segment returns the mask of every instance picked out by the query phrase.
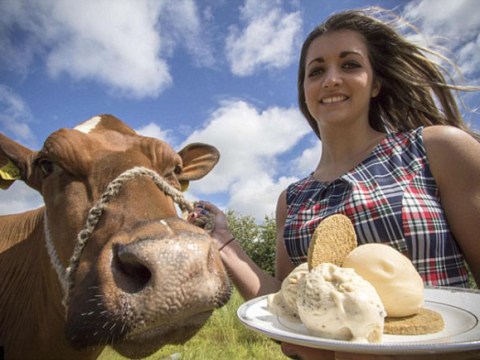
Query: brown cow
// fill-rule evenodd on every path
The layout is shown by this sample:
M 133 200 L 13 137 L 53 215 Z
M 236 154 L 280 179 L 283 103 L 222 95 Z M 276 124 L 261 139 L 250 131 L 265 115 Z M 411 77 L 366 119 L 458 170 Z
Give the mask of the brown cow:
M 72 130 L 62 129 L 50 135 L 39 152 L 33 152 L 0 134 L 0 166 L 9 160 L 19 172 L 22 181 L 42 194 L 46 206 L 23 214 L 0 216 L 0 346 L 4 346 L 6 359 L 89 359 L 98 357 L 105 345 L 110 345 L 126 357 L 145 357 L 166 344 L 185 342 L 202 326 L 214 309 L 223 305 L 230 296 L 230 284 L 215 246 L 207 232 L 182 220 L 177 214 L 174 199 L 184 208 L 189 206 L 179 191 L 189 180 L 197 180 L 209 172 L 218 161 L 219 155 L 217 149 L 204 144 L 192 144 L 177 152 L 161 140 L 140 136 L 114 116 L 102 115 L 91 119 Z

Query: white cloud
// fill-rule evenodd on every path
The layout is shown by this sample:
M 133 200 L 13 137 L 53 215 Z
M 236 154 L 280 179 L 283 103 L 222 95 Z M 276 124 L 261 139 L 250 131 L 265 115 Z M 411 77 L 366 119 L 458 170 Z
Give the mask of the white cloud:
M 43 200 L 39 193 L 27 186 L 24 182 L 20 181 L 16 181 L 6 190 L 1 190 L 0 215 L 10 214 L 17 213 L 29 210 L 43 206 Z
M 450 53 L 448 57 L 454 60 L 460 68 L 464 76 L 469 77 L 471 81 L 480 79 L 479 73 L 480 63 L 480 42 L 479 38 L 480 28 L 478 5 L 478 0 L 458 0 L 454 1 L 446 0 L 422 0 L 410 2 L 405 8 L 404 16 L 415 23 L 420 28 L 421 32 L 433 39 L 437 43 L 449 49 Z
M 6 87 L 0 84 L 0 125 L 3 133 L 16 141 L 22 142 L 24 146 L 32 146 L 35 142 L 35 137 L 30 127 L 32 121 L 32 117 L 29 109 L 21 97 Z M 40 195 L 21 181 L 17 181 L 12 184 L 8 190 L 1 190 L 0 215 L 21 212 L 41 206 L 43 201 Z
M 230 201 L 228 205 L 228 209 L 233 209 L 237 212 L 243 214 L 253 216 L 257 221 L 261 222 L 265 216 L 275 216 L 276 205 L 279 195 L 288 185 L 297 180 L 295 177 L 281 177 L 277 180 L 273 179 L 268 173 L 256 173 L 254 178 L 246 178 L 241 182 L 233 184 L 230 193 Z
M 474 83 L 478 84 L 478 80 L 480 80 L 480 77 L 479 73 L 480 69 L 480 26 L 478 31 L 477 29 L 477 35 L 476 39 L 464 44 L 458 51 L 458 62 L 462 71 L 463 75 L 471 77 L 475 79 Z
M 209 120 L 201 129 L 194 132 L 186 139 L 185 143 L 200 142 L 211 144 L 219 149 L 221 156 L 220 162 L 210 174 L 200 181 L 192 184 L 190 189 L 197 197 L 213 196 L 219 193 L 228 193 L 230 199 L 229 208 L 249 214 L 260 220 L 274 212 L 276 201 L 280 192 L 291 178 L 290 174 L 294 169 L 282 168 L 279 157 L 289 152 L 310 130 L 305 120 L 297 109 L 272 107 L 262 111 L 243 101 L 232 101 L 221 104 L 220 108 L 213 112 Z
M 226 54 L 232 73 L 239 76 L 247 76 L 262 68 L 284 68 L 296 61 L 297 56 L 295 47 L 300 35 L 302 23 L 300 12 L 287 13 L 282 10 L 279 1 L 271 0 L 247 0 L 244 6 L 240 9 L 242 22 L 246 25 L 242 30 L 235 26 L 231 26 L 226 41 Z
M 25 103 L 20 96 L 7 87 L 0 84 L 0 124 L 2 129 L 7 135 L 11 136 L 18 141 L 26 141 L 30 142 L 34 140 L 34 135 L 29 124 L 32 120 L 32 118 L 29 107 Z
M 56 21 L 52 30 L 55 34 L 55 44 L 47 59 L 47 66 L 51 74 L 55 76 L 65 73 L 77 80 L 86 79 L 93 80 L 111 86 L 119 92 L 138 97 L 155 96 L 172 81 L 165 61 L 157 56 L 161 49 L 161 42 L 155 31 L 156 16 L 158 5 L 144 1 L 121 0 L 113 2 L 106 0 L 91 0 L 81 1 L 69 0 L 67 1 L 54 1 L 52 15 Z
M 311 147 L 305 148 L 299 157 L 292 160 L 291 162 L 292 166 L 297 174 L 302 175 L 306 175 L 312 172 L 317 166 L 319 162 L 321 156 L 322 150 L 322 144 L 313 134 L 312 138 L 314 138 L 314 143 Z
M 134 130 L 140 135 L 159 139 L 166 142 L 167 143 L 174 148 L 175 144 L 175 139 L 172 135 L 172 130 L 168 129 L 165 130 L 161 129 L 161 127 L 154 123 L 150 123 L 140 128 Z
M 18 68 L 24 71 L 37 53 L 44 57 L 48 71 L 54 77 L 65 74 L 76 80 L 88 80 L 104 85 L 114 93 L 137 98 L 156 97 L 167 87 L 171 85 L 172 81 L 167 60 L 176 46 L 183 46 L 193 55 L 197 63 L 211 63 L 213 58 L 209 49 L 205 35 L 201 29 L 202 23 L 193 0 L 182 0 L 171 2 L 152 0 L 6 0 L 0 3 L 0 35 L 0 57 L 3 63 L 11 65 L 18 59 Z M 15 28 L 24 35 L 18 43 L 8 37 L 11 28 Z
M 159 13 L 158 28 L 162 35 L 162 40 L 164 43 L 164 47 L 172 52 L 180 43 L 192 57 L 192 61 L 198 66 L 210 66 L 215 63 L 214 52 L 208 27 L 210 23 L 213 19 L 207 10 L 202 13 L 200 13 L 194 0 L 178 0 L 174 1 L 165 1 L 161 3 L 162 7 Z
M 404 11 L 406 16 L 410 19 L 414 19 L 420 23 L 424 32 L 430 35 L 436 35 L 450 37 L 454 35 L 462 38 L 475 36 L 478 33 L 472 33 L 472 30 L 478 29 L 480 25 L 478 19 L 478 0 L 458 0 L 454 1 L 446 0 L 419 0 L 410 2 L 406 7 Z

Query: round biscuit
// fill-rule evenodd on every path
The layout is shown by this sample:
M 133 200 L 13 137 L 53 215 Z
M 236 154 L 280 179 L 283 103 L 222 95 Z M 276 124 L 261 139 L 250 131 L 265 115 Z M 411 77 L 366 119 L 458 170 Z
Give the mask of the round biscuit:
M 385 318 L 384 329 L 384 334 L 399 335 L 419 335 L 435 333 L 444 329 L 444 322 L 441 314 L 433 310 L 422 308 L 417 314 L 405 317 L 389 317 Z
M 352 223 L 349 218 L 341 214 L 335 214 L 329 216 L 322 220 L 315 230 L 310 243 L 308 251 L 308 268 L 310 270 L 319 265 L 326 262 L 341 266 L 347 254 L 357 247 L 357 241 L 355 231 Z

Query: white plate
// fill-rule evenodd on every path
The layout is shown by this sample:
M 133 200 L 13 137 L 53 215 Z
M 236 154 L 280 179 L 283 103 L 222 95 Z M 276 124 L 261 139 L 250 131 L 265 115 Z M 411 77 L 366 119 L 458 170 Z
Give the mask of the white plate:
M 337 351 L 374 354 L 412 354 L 458 352 L 472 350 L 480 350 L 480 291 L 469 290 L 456 288 L 425 288 L 425 308 L 432 309 L 442 314 L 446 327 L 440 332 L 432 334 L 414 336 L 384 335 L 381 343 L 360 343 L 322 338 L 310 335 L 308 331 L 302 324 L 290 322 L 280 318 L 268 311 L 267 306 L 267 296 L 256 298 L 241 305 L 237 312 L 237 316 L 244 325 L 249 328 L 277 340 L 311 347 Z

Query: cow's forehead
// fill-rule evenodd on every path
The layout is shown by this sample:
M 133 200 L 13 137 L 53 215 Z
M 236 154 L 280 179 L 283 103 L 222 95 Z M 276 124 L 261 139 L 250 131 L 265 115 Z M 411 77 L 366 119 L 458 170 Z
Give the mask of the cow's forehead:
M 94 130 L 98 125 L 101 122 L 102 118 L 101 116 L 94 116 L 88 120 L 76 126 L 74 129 L 87 134 Z
M 76 167 L 85 168 L 94 163 L 101 163 L 108 152 L 112 153 L 122 153 L 122 159 L 139 159 L 139 155 L 145 159 L 150 158 L 152 167 L 180 162 L 178 153 L 170 146 L 162 140 L 139 135 L 124 122 L 111 115 L 97 115 L 81 123 L 72 129 L 61 129 L 51 134 L 45 142 L 41 153 L 57 161 L 66 167 Z M 100 157 L 96 156 L 100 151 L 104 154 Z
M 101 133 L 107 131 L 113 131 L 127 135 L 136 135 L 136 132 L 125 123 L 121 120 L 112 115 L 106 114 L 95 116 L 83 122 L 75 127 L 74 129 L 86 134 Z

